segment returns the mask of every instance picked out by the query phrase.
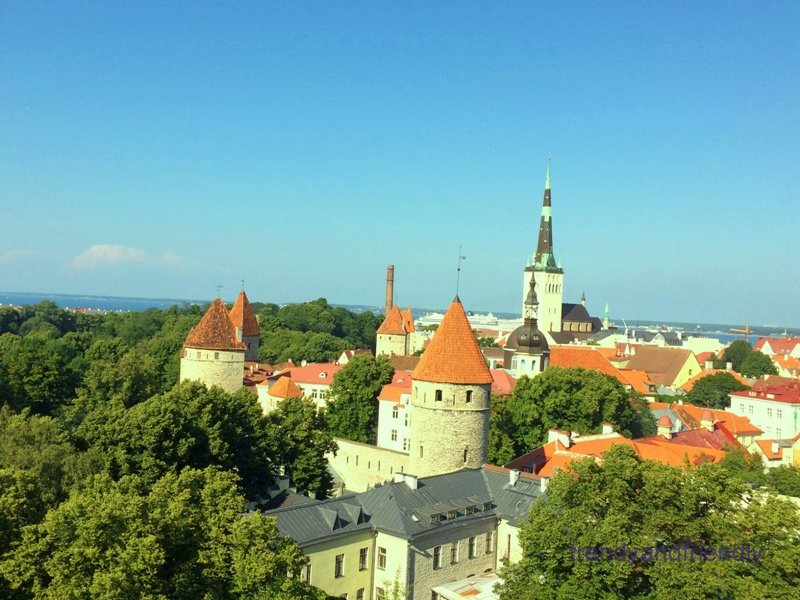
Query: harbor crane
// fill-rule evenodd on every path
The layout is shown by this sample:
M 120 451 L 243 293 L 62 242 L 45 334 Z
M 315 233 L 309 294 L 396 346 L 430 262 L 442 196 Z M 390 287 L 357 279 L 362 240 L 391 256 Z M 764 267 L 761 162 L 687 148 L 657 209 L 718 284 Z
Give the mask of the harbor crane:
M 743 334 L 743 338 L 745 341 L 749 341 L 749 338 L 752 332 L 752 331 L 748 324 L 743 328 L 731 328 L 730 331 L 734 333 L 739 333 Z

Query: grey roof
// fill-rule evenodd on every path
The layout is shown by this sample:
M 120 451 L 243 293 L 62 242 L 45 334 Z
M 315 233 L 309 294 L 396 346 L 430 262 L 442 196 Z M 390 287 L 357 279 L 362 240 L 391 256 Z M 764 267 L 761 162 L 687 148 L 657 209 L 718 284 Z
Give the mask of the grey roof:
M 265 514 L 277 517 L 278 529 L 301 544 L 340 534 L 353 532 L 363 528 L 371 528 L 408 539 L 437 529 L 454 527 L 461 523 L 491 517 L 501 517 L 515 523 L 527 516 L 531 505 L 541 494 L 540 480 L 521 476 L 514 486 L 510 486 L 508 471 L 497 467 L 486 466 L 482 468 L 464 469 L 446 474 L 419 479 L 416 490 L 404 482 L 388 483 L 355 495 L 270 511 Z M 455 518 L 448 518 L 455 511 Z
M 562 321 L 591 323 L 591 317 L 583 304 L 562 303 Z

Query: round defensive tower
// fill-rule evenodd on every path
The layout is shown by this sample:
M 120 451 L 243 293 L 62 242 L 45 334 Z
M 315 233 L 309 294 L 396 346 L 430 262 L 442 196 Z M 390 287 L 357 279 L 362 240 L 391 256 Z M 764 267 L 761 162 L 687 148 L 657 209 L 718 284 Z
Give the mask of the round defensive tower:
M 236 330 L 221 299 L 215 299 L 197 326 L 190 331 L 181 354 L 180 380 L 197 380 L 211 387 L 215 385 L 229 392 L 235 392 L 243 386 L 244 365 L 246 345 L 237 339 Z
M 488 453 L 489 417 L 492 377 L 460 301 L 457 296 L 448 309 L 440 325 L 412 374 L 411 421 L 409 472 L 420 477 L 435 475 L 450 472 L 466 467 L 479 467 L 486 462 Z

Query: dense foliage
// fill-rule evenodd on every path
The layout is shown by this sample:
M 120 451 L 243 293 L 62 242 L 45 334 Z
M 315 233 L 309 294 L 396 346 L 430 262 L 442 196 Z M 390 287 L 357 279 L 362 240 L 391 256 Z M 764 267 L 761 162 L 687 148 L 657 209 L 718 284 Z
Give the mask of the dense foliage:
M 697 380 L 692 388 L 688 393 L 686 397 L 687 401 L 695 405 L 717 409 L 726 409 L 730 404 L 729 393 L 749 389 L 749 388 L 729 373 L 724 372 L 707 375 Z
M 378 417 L 378 403 L 377 398 L 383 385 L 391 381 L 395 371 L 388 359 L 382 356 L 376 358 L 369 354 L 362 354 L 356 356 L 338 372 L 334 376 L 334 380 L 330 388 L 330 398 L 327 405 L 327 417 L 331 432 L 334 436 L 365 443 L 375 444 Z
M 511 397 L 506 399 L 493 397 L 490 419 L 490 441 L 489 460 L 494 464 L 504 464 L 514 457 L 518 456 L 546 443 L 549 429 L 569 430 L 582 434 L 599 433 L 604 422 L 613 425 L 615 430 L 625 436 L 632 437 L 655 434 L 656 429 L 652 414 L 647 408 L 645 402 L 627 390 L 614 378 L 590 369 L 550 367 L 535 378 L 522 377 L 518 380 Z
M 573 462 L 570 471 L 555 474 L 548 487 L 546 501 L 535 503 L 520 535 L 523 560 L 502 570 L 504 583 L 500 591 L 500 599 L 574 598 L 795 598 L 800 576 L 800 547 L 797 543 L 800 515 L 794 505 L 763 492 L 750 492 L 746 485 L 728 479 L 727 471 L 714 463 L 686 470 L 639 459 L 630 447 L 618 445 L 605 454 L 602 463 L 589 459 Z M 687 554 L 685 548 L 741 548 L 742 543 L 751 545 L 750 560 L 700 560 Z M 758 563 L 753 557 L 759 551 Z
M 323 417 L 307 399 L 289 401 L 268 417 L 263 414 L 255 395 L 245 389 L 232 394 L 194 382 L 178 383 L 180 350 L 188 333 L 203 315 L 201 306 L 124 313 L 82 314 L 60 309 L 51 301 L 20 309 L 0 308 L 0 598 L 324 598 L 286 573 L 297 572 L 304 561 L 295 545 L 277 534 L 273 520 L 246 516 L 246 502 L 264 500 L 280 466 L 293 476 L 298 489 L 324 498 L 332 487 L 324 455 L 336 448 Z M 279 319 L 282 334 L 331 338 L 313 350 L 309 345 L 288 357 L 298 360 L 334 358 L 342 348 L 361 344 L 374 333 L 378 316 L 352 313 L 321 301 L 281 308 L 261 304 L 264 338 L 274 333 L 266 325 Z
M 732 365 L 733 370 L 747 377 L 756 378 L 766 374 L 777 374 L 777 370 L 769 357 L 761 352 L 753 350 L 749 342 L 742 340 L 735 340 L 724 351 L 719 360 L 715 362 L 715 368 L 724 368 L 729 361 Z

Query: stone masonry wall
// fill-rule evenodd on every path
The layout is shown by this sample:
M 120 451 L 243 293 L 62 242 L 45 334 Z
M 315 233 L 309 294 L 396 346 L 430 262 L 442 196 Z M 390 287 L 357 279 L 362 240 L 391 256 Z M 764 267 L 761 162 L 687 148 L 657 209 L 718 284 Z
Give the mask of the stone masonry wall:
M 215 385 L 229 392 L 234 392 L 242 388 L 243 384 L 244 364 L 244 352 L 233 352 L 190 349 L 185 349 L 184 355 L 181 359 L 180 380 L 195 380 L 203 382 L 209 387 Z
M 409 473 L 422 477 L 451 472 L 464 467 L 479 467 L 486 462 L 488 453 L 490 385 L 463 385 L 414 381 L 412 388 L 411 439 Z M 442 401 L 435 400 L 437 390 L 441 390 Z M 472 400 L 467 402 L 467 391 L 472 391 Z
M 354 492 L 363 492 L 378 484 L 393 481 L 395 472 L 408 472 L 408 454 L 371 445 L 338 438 L 334 438 L 339 448 L 335 456 L 331 454 L 327 455 L 329 469 L 333 472 L 336 485 Z

